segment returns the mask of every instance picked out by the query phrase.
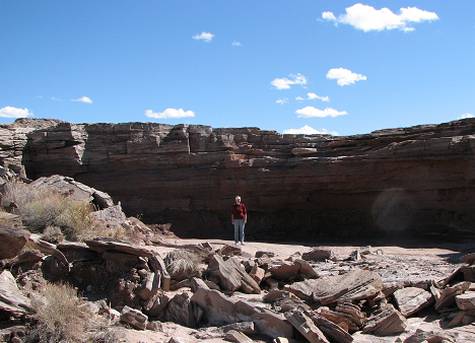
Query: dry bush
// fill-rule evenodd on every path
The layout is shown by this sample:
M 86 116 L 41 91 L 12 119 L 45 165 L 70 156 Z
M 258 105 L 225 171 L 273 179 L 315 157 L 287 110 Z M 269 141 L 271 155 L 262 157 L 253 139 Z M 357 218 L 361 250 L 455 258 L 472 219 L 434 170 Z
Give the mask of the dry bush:
M 177 250 L 172 251 L 167 254 L 164 260 L 166 268 L 170 275 L 174 280 L 178 281 L 200 275 L 200 270 L 199 266 L 200 262 L 200 257 L 195 254 L 185 250 Z
M 47 283 L 41 290 L 41 296 L 34 300 L 32 304 L 35 310 L 35 318 L 38 323 L 31 334 L 42 342 L 49 342 L 54 343 L 58 342 L 73 343 L 86 341 L 94 325 L 94 316 L 86 306 L 84 301 L 79 298 L 75 289 L 66 284 L 55 284 Z
M 46 227 L 42 234 L 42 239 L 55 244 L 61 243 L 64 239 L 64 237 L 63 233 L 59 227 L 57 226 L 53 226 L 49 225 L 51 226 Z
M 55 226 L 59 227 L 68 240 L 79 240 L 84 236 L 88 236 L 87 232 L 91 229 L 92 222 L 89 215 L 94 209 L 92 205 L 86 201 L 77 201 L 64 196 L 52 190 L 34 188 L 25 183 L 17 182 L 11 182 L 6 185 L 5 190 L 2 196 L 2 206 L 9 206 L 15 204 L 17 213 L 19 214 L 24 224 L 32 231 L 43 231 L 49 226 Z

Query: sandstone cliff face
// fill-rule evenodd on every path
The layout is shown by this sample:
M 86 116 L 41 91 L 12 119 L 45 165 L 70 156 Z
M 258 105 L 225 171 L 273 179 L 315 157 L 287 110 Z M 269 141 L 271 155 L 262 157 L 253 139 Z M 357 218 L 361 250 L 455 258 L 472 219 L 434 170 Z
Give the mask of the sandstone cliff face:
M 437 125 L 427 125 L 408 128 L 376 131 L 370 134 L 344 137 L 287 135 L 255 128 L 221 129 L 195 125 L 169 125 L 142 123 L 77 125 L 61 122 L 29 132 L 22 156 L 27 175 L 32 178 L 54 174 L 64 174 L 108 193 L 118 200 L 129 215 L 142 214 L 147 222 L 170 222 L 178 236 L 231 237 L 229 209 L 235 194 L 240 194 L 250 210 L 247 233 L 249 239 L 280 240 L 310 240 L 375 237 L 391 234 L 395 235 L 424 233 L 435 234 L 448 233 L 453 237 L 475 232 L 475 120 L 468 119 Z

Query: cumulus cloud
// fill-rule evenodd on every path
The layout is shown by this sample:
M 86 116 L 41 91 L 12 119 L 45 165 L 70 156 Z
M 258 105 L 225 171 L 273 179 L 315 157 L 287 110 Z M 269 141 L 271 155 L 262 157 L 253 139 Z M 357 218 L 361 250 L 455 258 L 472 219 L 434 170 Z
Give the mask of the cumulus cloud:
M 295 85 L 306 86 L 307 84 L 307 80 L 305 76 L 299 73 L 300 74 L 292 74 L 288 76 L 290 77 L 279 78 L 275 78 L 275 79 L 271 81 L 271 85 L 275 88 L 279 90 L 289 89 L 293 86 Z
M 330 100 L 331 99 L 327 96 L 321 96 L 313 92 L 308 92 L 307 95 L 307 99 L 310 100 L 319 100 L 323 102 L 329 102 Z
M 346 86 L 354 84 L 359 81 L 367 80 L 367 76 L 362 74 L 355 73 L 348 69 L 339 67 L 341 68 L 333 68 L 329 69 L 326 75 L 326 78 L 332 80 L 336 80 L 339 86 Z
M 311 106 L 307 106 L 297 110 L 296 113 L 300 118 L 317 118 L 332 117 L 336 117 L 348 114 L 346 111 L 339 111 L 333 108 L 328 107 L 323 109 L 321 109 Z
M 86 104 L 92 104 L 93 102 L 91 98 L 87 96 L 81 96 L 81 97 L 74 99 L 73 99 L 70 101 L 77 102 L 78 102 Z
M 281 98 L 279 99 L 278 99 L 274 102 L 277 104 L 281 105 L 288 104 L 288 98 Z
M 192 38 L 192 39 L 206 42 L 211 42 L 213 39 L 215 35 L 213 33 L 209 32 L 201 32 L 201 33 L 193 35 Z
M 285 134 L 303 134 L 308 135 L 319 134 L 323 134 L 338 135 L 338 133 L 337 132 L 328 130 L 323 128 L 324 129 L 315 129 L 307 125 L 302 126 L 304 127 L 299 128 L 295 128 L 287 129 L 282 132 Z
M 230 44 L 234 47 L 242 47 L 242 43 L 239 41 L 234 41 Z
M 475 115 L 471 113 L 463 113 L 465 114 L 460 115 L 459 119 L 462 119 L 475 118 Z
M 406 32 L 410 32 L 415 30 L 412 24 L 416 23 L 437 21 L 439 18 L 437 13 L 424 10 L 414 7 L 410 7 L 400 8 L 399 13 L 395 13 L 386 7 L 379 9 L 361 3 L 357 3 L 345 9 L 345 13 L 336 17 L 333 12 L 327 11 L 321 13 L 321 18 L 331 22 L 349 25 L 357 29 L 365 32 L 374 31 L 393 30 L 397 29 Z
M 2 108 L 0 108 L 0 117 L 5 118 L 24 118 L 32 116 L 34 114 L 27 108 L 19 108 L 11 106 L 6 106 Z
M 153 110 L 149 109 L 145 110 L 145 116 L 156 119 L 180 118 L 184 118 L 195 117 L 195 113 L 193 111 L 189 110 L 185 110 L 181 108 L 167 108 L 161 112 L 154 112 Z

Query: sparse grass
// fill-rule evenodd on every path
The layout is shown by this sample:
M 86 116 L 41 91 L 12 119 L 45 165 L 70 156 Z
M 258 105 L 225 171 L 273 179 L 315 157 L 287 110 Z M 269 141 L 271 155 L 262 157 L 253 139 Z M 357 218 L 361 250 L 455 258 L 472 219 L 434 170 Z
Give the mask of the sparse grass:
M 35 317 L 37 324 L 32 334 L 41 342 L 47 342 L 56 343 L 63 342 L 67 343 L 84 342 L 93 328 L 94 320 L 93 315 L 85 305 L 85 302 L 78 297 L 75 289 L 66 284 L 54 284 L 48 283 L 41 290 L 41 296 L 34 300 L 32 304 L 35 310 Z
M 63 241 L 64 237 L 63 233 L 59 227 L 55 226 L 48 226 L 43 232 L 42 236 L 41 238 L 51 243 L 57 244 Z
M 177 250 L 172 251 L 167 254 L 164 260 L 167 270 L 172 278 L 178 281 L 196 276 L 199 276 L 200 272 L 199 266 L 200 262 L 200 257 L 197 255 L 185 250 Z

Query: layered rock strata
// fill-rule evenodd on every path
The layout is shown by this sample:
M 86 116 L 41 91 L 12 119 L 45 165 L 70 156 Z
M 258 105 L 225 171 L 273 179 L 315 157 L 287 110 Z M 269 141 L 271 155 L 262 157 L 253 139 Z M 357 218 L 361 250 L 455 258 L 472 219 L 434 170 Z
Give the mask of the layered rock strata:
M 66 175 L 109 193 L 118 200 L 129 215 L 141 214 L 146 221 L 156 223 L 172 223 L 174 232 L 182 236 L 209 237 L 228 237 L 230 233 L 230 206 L 235 194 L 240 194 L 250 210 L 247 234 L 249 239 L 274 240 L 310 240 L 396 236 L 423 234 L 448 234 L 452 237 L 462 237 L 473 234 L 475 217 L 473 206 L 475 202 L 475 120 L 468 119 L 437 125 L 428 125 L 378 131 L 362 135 L 333 137 L 326 135 L 287 135 L 251 128 L 214 129 L 208 126 L 192 125 L 169 125 L 145 123 L 103 124 L 74 124 L 59 122 L 27 133 L 27 142 L 13 144 L 22 149 L 22 162 L 29 177 L 34 178 L 54 174 Z M 8 148 L 4 151 L 13 151 L 18 162 L 18 149 Z

